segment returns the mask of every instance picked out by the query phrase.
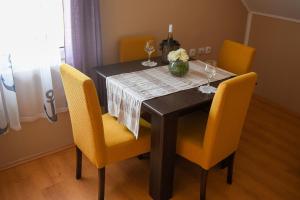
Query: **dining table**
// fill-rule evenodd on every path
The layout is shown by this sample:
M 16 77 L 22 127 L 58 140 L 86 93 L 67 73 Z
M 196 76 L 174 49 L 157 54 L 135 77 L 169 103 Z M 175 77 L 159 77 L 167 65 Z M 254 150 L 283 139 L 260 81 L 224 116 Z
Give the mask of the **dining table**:
M 171 198 L 173 194 L 173 183 L 176 153 L 177 127 L 178 121 L 180 117 L 196 111 L 202 109 L 208 108 L 213 98 L 214 94 L 205 94 L 199 91 L 197 86 L 196 88 L 187 89 L 167 95 L 158 97 L 143 101 L 141 107 L 142 113 L 146 113 L 150 116 L 151 130 L 151 141 L 150 164 L 149 191 L 149 195 L 155 200 L 166 200 Z M 143 70 L 152 68 L 141 65 L 141 60 L 128 62 L 104 65 L 94 67 L 93 71 L 95 75 L 95 79 L 99 97 L 100 103 L 103 108 L 103 112 L 107 112 L 107 100 L 106 79 L 111 76 Z M 159 57 L 154 59 L 158 64 L 157 66 L 167 65 L 162 63 L 161 59 Z M 222 80 L 211 82 L 211 85 L 217 87 Z

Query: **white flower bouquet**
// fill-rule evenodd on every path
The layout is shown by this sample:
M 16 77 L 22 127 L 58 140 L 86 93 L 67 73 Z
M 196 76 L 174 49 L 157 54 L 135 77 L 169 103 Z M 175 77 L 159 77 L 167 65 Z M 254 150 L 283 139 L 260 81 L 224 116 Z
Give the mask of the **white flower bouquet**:
M 169 52 L 168 57 L 168 61 L 170 62 L 168 66 L 170 72 L 175 76 L 181 77 L 188 73 L 189 67 L 189 62 L 188 64 L 189 57 L 185 49 L 180 48 L 179 50 Z
M 168 57 L 169 62 L 174 62 L 179 60 L 185 62 L 187 62 L 189 59 L 189 57 L 185 49 L 181 48 L 177 49 L 179 50 L 169 52 Z

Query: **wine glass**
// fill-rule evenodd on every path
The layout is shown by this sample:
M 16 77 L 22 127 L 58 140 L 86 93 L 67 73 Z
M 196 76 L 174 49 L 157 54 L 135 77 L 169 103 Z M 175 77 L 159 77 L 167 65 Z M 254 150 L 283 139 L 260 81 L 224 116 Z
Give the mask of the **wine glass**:
M 151 61 L 151 54 L 155 52 L 154 41 L 152 40 L 148 40 L 150 41 L 147 41 L 145 45 L 144 50 L 148 55 L 148 60 L 143 62 L 142 61 L 142 65 L 146 66 L 150 66 L 150 67 L 158 65 L 157 64 L 157 63 L 153 61 Z
M 216 89 L 216 88 L 210 85 L 211 79 L 215 77 L 216 75 L 216 67 L 215 67 L 211 65 L 206 64 L 205 66 L 205 70 L 204 70 L 206 74 L 207 78 L 207 84 L 204 86 L 200 86 L 199 89 L 201 92 L 210 94 L 211 93 L 215 93 Z
M 215 77 L 216 73 L 216 68 L 214 66 L 206 64 L 205 68 L 206 76 L 207 74 L 207 78 L 208 84 L 207 82 L 207 87 L 210 87 L 210 82 L 213 77 Z

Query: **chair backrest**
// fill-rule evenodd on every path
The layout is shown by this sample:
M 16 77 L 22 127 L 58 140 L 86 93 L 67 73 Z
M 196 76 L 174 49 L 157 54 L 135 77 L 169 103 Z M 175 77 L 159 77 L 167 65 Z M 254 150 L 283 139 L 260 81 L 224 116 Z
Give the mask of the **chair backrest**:
M 212 103 L 208 118 L 203 144 L 204 154 L 206 162 L 204 167 L 208 169 L 227 157 L 237 149 L 241 133 L 249 105 L 256 82 L 257 76 L 255 72 L 249 72 L 251 73 L 244 74 L 225 81 L 220 84 L 217 90 Z
M 100 107 L 94 83 L 90 78 L 71 66 L 64 64 L 60 67 L 61 75 L 66 96 L 71 120 L 73 133 L 74 141 L 77 147 L 82 151 L 84 155 L 88 157 L 90 161 L 94 164 L 99 168 L 103 166 L 106 158 L 104 135 L 103 131 L 102 116 Z
M 148 56 L 146 52 L 144 51 L 144 47 L 147 41 L 151 40 L 155 41 L 155 38 L 152 36 L 129 36 L 121 38 L 119 45 L 120 61 L 120 62 L 124 62 L 137 60 L 146 59 Z M 150 56 L 155 56 L 157 55 L 157 51 L 156 51 Z
M 240 43 L 228 40 L 225 40 L 222 47 L 221 48 L 218 60 L 218 67 L 222 68 L 226 70 L 234 73 L 238 75 L 244 74 L 249 72 L 251 67 L 252 62 L 255 54 L 255 49 L 251 47 L 240 44 Z

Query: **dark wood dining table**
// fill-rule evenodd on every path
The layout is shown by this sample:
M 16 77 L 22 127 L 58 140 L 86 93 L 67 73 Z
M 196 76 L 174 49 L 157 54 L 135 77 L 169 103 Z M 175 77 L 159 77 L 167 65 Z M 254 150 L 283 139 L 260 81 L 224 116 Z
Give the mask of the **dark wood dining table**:
M 166 200 L 172 198 L 173 188 L 173 182 L 176 153 L 177 125 L 178 119 L 179 117 L 203 108 L 210 104 L 213 98 L 213 94 L 202 94 L 197 88 L 193 88 L 144 101 L 142 104 L 142 112 L 146 112 L 150 114 L 151 118 L 152 131 L 151 140 L 150 169 L 149 194 L 154 200 Z M 92 69 L 96 75 L 99 96 L 101 104 L 104 108 L 107 112 L 107 103 L 106 78 L 110 76 L 142 70 L 149 69 L 149 67 L 142 66 L 140 61 L 135 61 L 129 62 L 99 66 Z M 159 58 L 157 58 L 158 66 L 163 66 Z M 218 81 L 211 84 L 216 86 L 222 81 Z

